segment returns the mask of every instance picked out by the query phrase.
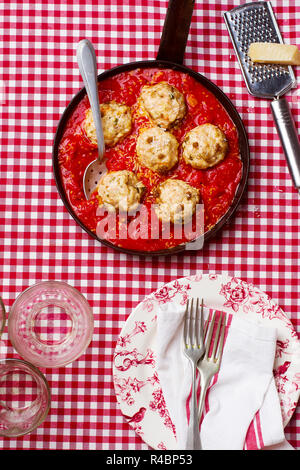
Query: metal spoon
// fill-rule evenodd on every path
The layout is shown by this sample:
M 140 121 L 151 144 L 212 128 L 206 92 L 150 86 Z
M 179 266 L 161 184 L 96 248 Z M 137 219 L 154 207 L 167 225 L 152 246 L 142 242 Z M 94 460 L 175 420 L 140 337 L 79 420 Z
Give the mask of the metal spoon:
M 94 124 L 95 124 L 98 147 L 98 158 L 90 163 L 86 168 L 83 178 L 83 188 L 86 199 L 88 200 L 93 192 L 95 190 L 101 176 L 108 171 L 103 157 L 105 148 L 101 117 L 98 90 L 96 57 L 94 48 L 92 44 L 89 40 L 85 39 L 79 42 L 77 48 L 77 59 L 79 68 L 86 90 L 90 102 Z

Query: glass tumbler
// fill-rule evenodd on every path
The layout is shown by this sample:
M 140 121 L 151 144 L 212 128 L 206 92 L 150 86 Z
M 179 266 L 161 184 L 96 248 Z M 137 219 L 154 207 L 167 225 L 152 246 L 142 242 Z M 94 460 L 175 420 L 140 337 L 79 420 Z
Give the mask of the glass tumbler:
M 6 314 L 4 304 L 0 296 L 0 339 L 2 334 L 2 333 L 4 329 L 6 321 Z
M 49 411 L 51 398 L 48 384 L 43 374 L 34 366 L 22 360 L 16 359 L 4 359 L 0 361 L 0 436 L 13 437 L 21 436 L 30 433 L 40 425 L 45 419 Z
M 64 282 L 52 281 L 44 281 L 30 287 L 20 294 L 15 301 L 8 316 L 8 336 L 13 346 L 22 358 L 35 365 L 42 368 L 62 367 L 73 361 L 83 354 L 91 341 L 93 330 L 93 315 L 90 307 L 84 296 L 76 289 Z

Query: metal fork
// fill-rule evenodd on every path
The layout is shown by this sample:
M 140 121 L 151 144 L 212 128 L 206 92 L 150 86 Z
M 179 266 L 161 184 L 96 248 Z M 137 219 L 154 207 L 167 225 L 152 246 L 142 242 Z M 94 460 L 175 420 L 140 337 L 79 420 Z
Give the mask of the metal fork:
M 226 322 L 226 314 L 220 314 L 215 335 L 212 341 L 212 338 L 216 320 L 216 312 L 214 312 L 210 325 L 208 330 L 208 320 L 207 320 L 204 331 L 205 343 L 205 353 L 201 360 L 198 363 L 197 367 L 199 371 L 201 388 L 199 401 L 198 414 L 199 422 L 203 412 L 204 403 L 207 390 L 213 376 L 219 371 L 223 350 Z M 222 323 L 222 329 L 220 328 Z
M 187 449 L 191 450 L 194 449 L 201 449 L 197 401 L 196 388 L 196 376 L 197 364 L 204 354 L 205 351 L 203 337 L 203 301 L 202 299 L 201 311 L 199 316 L 199 298 L 196 299 L 195 315 L 193 315 L 194 311 L 194 299 L 188 300 L 185 313 L 184 334 L 184 354 L 190 361 L 193 375 L 191 404 L 190 409 L 190 416 L 187 439 Z

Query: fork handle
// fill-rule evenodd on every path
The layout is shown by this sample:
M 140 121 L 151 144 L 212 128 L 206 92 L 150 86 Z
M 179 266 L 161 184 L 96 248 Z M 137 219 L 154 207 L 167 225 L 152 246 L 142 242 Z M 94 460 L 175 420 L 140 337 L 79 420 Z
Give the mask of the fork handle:
M 187 441 L 186 450 L 202 450 L 199 428 L 198 409 L 197 405 L 196 382 L 196 365 L 191 362 L 192 372 L 193 372 L 192 391 L 191 401 L 190 408 L 190 417 L 187 435 Z
M 210 380 L 204 379 L 201 377 L 201 385 L 199 401 L 198 412 L 198 419 L 200 424 L 201 417 L 203 412 L 205 399 L 207 391 L 207 390 Z M 203 386 L 202 384 L 203 382 Z

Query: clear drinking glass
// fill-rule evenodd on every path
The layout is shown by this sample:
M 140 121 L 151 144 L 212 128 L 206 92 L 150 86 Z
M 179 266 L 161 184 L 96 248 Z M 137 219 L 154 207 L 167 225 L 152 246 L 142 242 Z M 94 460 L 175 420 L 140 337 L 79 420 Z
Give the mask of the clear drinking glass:
M 49 410 L 51 400 L 49 386 L 43 374 L 34 366 L 22 360 L 16 359 L 4 359 L 0 361 L 0 436 L 13 437 L 21 436 L 30 433 L 40 425 L 45 419 Z
M 2 333 L 4 329 L 6 320 L 6 316 L 5 307 L 3 302 L 0 296 L 0 339 L 2 334 Z
M 73 361 L 83 354 L 91 341 L 93 330 L 93 314 L 87 301 L 79 291 L 64 282 L 52 281 L 45 281 L 32 286 L 19 295 L 15 301 L 8 316 L 8 333 L 10 341 L 22 358 L 35 365 L 43 368 L 64 366 Z

